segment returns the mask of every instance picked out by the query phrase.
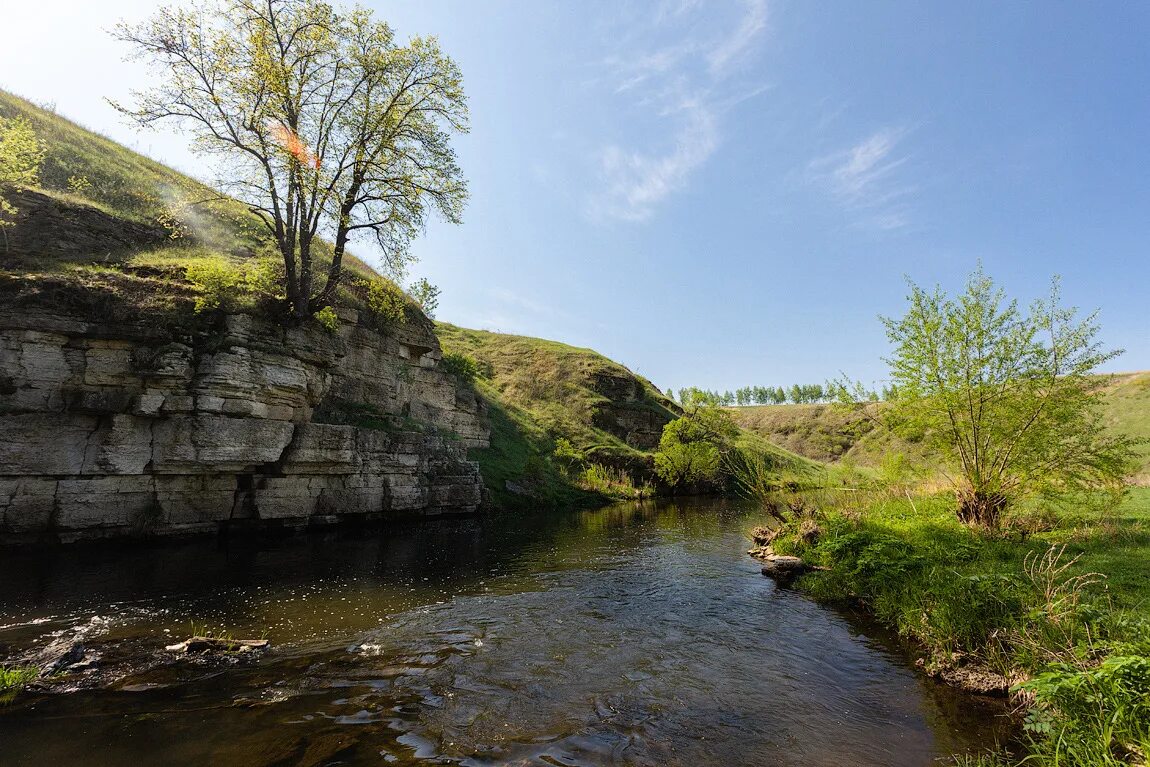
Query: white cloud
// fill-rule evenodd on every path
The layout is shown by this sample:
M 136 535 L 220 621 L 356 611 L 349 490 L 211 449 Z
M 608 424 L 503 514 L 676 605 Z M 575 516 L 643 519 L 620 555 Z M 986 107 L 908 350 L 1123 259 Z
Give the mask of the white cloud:
M 746 11 L 738 28 L 728 37 L 720 42 L 708 55 L 709 66 L 713 73 L 720 72 L 739 59 L 766 28 L 768 15 L 766 0 L 745 0 Z
M 659 39 L 659 45 L 643 46 L 641 41 L 627 39 L 627 54 L 619 53 L 604 58 L 609 87 L 616 97 L 627 99 L 620 112 L 637 112 L 635 122 L 650 121 L 654 126 L 645 130 L 642 147 L 612 141 L 594 152 L 603 188 L 588 202 L 588 213 L 596 220 L 642 221 L 650 217 L 665 199 L 688 184 L 693 173 L 703 166 L 720 146 L 722 115 L 742 100 L 765 89 L 760 84 L 750 88 L 735 79 L 736 63 L 746 60 L 765 30 L 767 21 L 767 0 L 744 0 L 736 25 L 716 32 L 705 28 L 714 20 L 714 6 L 690 0 L 665 2 L 653 16 L 651 36 Z
M 657 154 L 625 150 L 613 144 L 602 151 L 601 168 L 607 186 L 606 199 L 595 207 L 595 214 L 612 216 L 629 221 L 641 221 L 649 217 L 662 200 L 686 183 L 691 173 L 708 159 L 718 146 L 718 135 L 715 115 L 704 105 L 697 102 L 687 102 L 678 110 L 680 126 L 672 148 L 668 152 Z
M 828 190 L 831 195 L 845 207 L 857 223 L 882 230 L 902 229 L 910 224 L 910 213 L 907 198 L 916 188 L 906 181 L 901 171 L 909 159 L 900 146 L 909 131 L 905 128 L 888 127 L 874 132 L 850 148 L 815 159 L 807 166 L 811 179 Z

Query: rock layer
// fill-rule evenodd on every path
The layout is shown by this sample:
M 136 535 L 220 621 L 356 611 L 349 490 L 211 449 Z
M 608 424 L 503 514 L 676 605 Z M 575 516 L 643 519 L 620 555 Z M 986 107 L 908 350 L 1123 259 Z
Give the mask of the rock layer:
M 228 524 L 295 526 L 330 523 L 348 515 L 368 517 L 474 511 L 480 502 L 482 484 L 476 464 L 465 459 L 466 448 L 486 446 L 488 438 L 483 402 L 438 367 L 441 352 L 430 323 L 418 319 L 385 334 L 360 325 L 355 311 L 342 310 L 335 334 L 318 327 L 288 329 L 247 315 L 223 316 L 215 330 L 177 339 L 153 328 L 120 324 L 113 326 L 66 314 L 0 311 L 0 537 L 7 539 L 74 538 L 213 530 Z

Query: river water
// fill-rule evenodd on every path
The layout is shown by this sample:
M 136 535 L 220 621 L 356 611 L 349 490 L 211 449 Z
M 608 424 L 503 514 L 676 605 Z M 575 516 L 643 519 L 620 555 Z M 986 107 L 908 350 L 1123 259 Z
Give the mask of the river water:
M 624 505 L 588 512 L 436 522 L 380 531 L 257 541 L 200 540 L 151 546 L 77 546 L 48 551 L 0 552 L 0 657 L 11 656 L 76 626 L 90 624 L 106 665 L 141 657 L 165 660 L 140 664 L 107 688 L 23 695 L 0 709 L 0 763 L 7 765 L 604 765 L 891 765 L 927 765 L 946 755 L 991 746 L 1004 727 L 1000 709 L 950 691 L 916 674 L 903 651 L 875 627 L 776 587 L 747 555 L 747 532 L 759 519 L 752 508 L 718 501 Z M 274 650 L 249 663 L 172 661 L 157 649 L 208 628 L 237 637 L 268 637 Z

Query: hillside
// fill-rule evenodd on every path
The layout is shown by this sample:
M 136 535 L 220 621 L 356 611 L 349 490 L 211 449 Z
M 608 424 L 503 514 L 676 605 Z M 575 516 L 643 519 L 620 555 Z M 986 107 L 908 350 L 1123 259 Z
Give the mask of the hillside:
M 11 226 L 0 229 L 0 296 L 16 305 L 64 305 L 118 319 L 160 318 L 178 325 L 187 321 L 199 288 L 186 280 L 187 267 L 197 265 L 241 270 L 273 254 L 260 222 L 240 203 L 191 178 L 31 102 L 0 89 L 0 117 L 28 119 L 45 150 L 37 187 L 4 191 L 18 211 Z M 376 276 L 372 268 L 352 255 L 344 260 L 353 275 Z M 329 246 L 320 246 L 320 261 Z
M 564 474 L 564 449 L 557 450 L 557 441 L 566 440 L 585 465 L 594 464 L 626 474 L 637 483 L 654 482 L 653 457 L 666 423 L 682 414 L 679 407 L 645 379 L 595 351 L 543 339 L 466 329 L 445 323 L 436 324 L 445 356 L 462 355 L 477 362 L 478 373 L 473 384 L 489 405 L 492 431 L 490 449 L 474 451 L 492 492 L 507 506 L 515 503 L 506 490 L 508 481 L 518 489 L 526 480 L 530 492 L 555 500 L 578 498 Z M 801 470 L 813 468 L 812 463 L 749 432 L 743 432 L 736 444 L 770 456 L 777 467 Z
M 755 433 L 788 450 L 817 461 L 832 462 L 846 459 L 865 466 L 877 466 L 884 454 L 894 451 L 914 454 L 914 446 L 901 442 L 877 427 L 869 418 L 826 404 L 776 405 L 727 408 L 728 412 L 741 427 Z M 1150 440 L 1150 371 L 1101 376 L 1105 390 L 1107 424 L 1113 430 L 1141 440 Z M 1150 484 L 1150 441 L 1139 446 L 1140 467 L 1132 479 L 1136 484 Z
M 657 445 L 664 424 L 678 416 L 678 407 L 646 380 L 592 350 L 540 339 L 466 329 L 440 322 L 436 327 L 445 355 L 463 355 L 476 361 L 479 372 L 472 383 L 489 404 L 492 433 L 490 449 L 473 452 L 480 463 L 489 488 L 501 505 L 516 505 L 516 494 L 554 502 L 578 500 L 580 493 L 572 488 L 555 456 L 556 440 L 565 439 L 590 462 L 622 471 L 641 482 L 652 477 L 651 450 Z

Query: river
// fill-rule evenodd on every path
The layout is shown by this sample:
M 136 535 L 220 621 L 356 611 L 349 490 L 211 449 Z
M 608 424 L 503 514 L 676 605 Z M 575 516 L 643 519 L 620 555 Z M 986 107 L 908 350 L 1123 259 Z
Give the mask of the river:
M 81 545 L 46 550 L 0 551 L 0 658 L 90 622 L 106 664 L 133 657 L 165 657 L 165 663 L 142 663 L 107 687 L 65 693 L 26 693 L 0 709 L 0 763 L 7 765 L 493 765 L 874 766 L 930 765 L 939 757 L 989 746 L 1004 731 L 1001 710 L 924 679 L 891 637 L 861 619 L 819 605 L 766 579 L 745 552 L 758 514 L 744 503 L 701 500 L 621 505 L 594 511 L 432 522 L 368 532 L 348 531 L 275 540 L 201 540 L 142 545 Z M 271 639 L 272 651 L 248 663 L 172 661 L 157 650 L 194 630 Z

